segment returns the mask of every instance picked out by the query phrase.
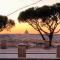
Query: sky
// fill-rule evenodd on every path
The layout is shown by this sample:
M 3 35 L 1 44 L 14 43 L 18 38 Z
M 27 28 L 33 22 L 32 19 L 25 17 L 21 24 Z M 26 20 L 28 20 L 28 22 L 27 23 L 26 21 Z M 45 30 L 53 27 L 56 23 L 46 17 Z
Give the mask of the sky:
M 60 2 L 60 0 L 0 0 L 0 15 L 5 15 L 5 16 L 8 16 L 9 19 L 13 19 L 15 22 L 16 24 L 15 27 L 13 27 L 10 31 L 6 31 L 5 29 L 4 31 L 0 32 L 0 34 L 23 34 L 25 31 L 27 29 L 29 33 L 31 33 L 31 34 L 36 34 L 37 33 L 38 34 L 38 32 L 32 28 L 28 23 L 18 23 L 18 19 L 17 18 L 18 18 L 20 12 L 25 10 L 31 7 L 36 7 L 39 6 L 40 7 L 44 5 L 52 5 L 52 4 L 59 3 Z M 35 4 L 34 5 L 30 5 L 36 2 L 38 2 Z M 16 11 L 15 13 L 11 14 L 12 12 Z M 27 8 L 26 6 L 28 6 Z M 23 7 L 25 7 L 24 9 Z M 16 10 L 18 10 L 17 12 Z M 29 5 L 29 6 L 28 5 Z M 23 9 L 22 8 L 23 8 Z

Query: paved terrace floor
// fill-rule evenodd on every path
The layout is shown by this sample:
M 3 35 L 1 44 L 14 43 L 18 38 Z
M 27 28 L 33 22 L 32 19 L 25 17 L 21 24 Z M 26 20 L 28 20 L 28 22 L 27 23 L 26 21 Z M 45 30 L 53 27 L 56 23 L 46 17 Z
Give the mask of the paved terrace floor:
M 26 58 L 41 59 L 57 59 L 56 54 L 56 48 L 47 49 L 35 48 L 29 48 L 31 49 L 27 49 L 26 52 Z M 5 49 L 0 49 L 0 58 L 18 58 L 18 49 L 16 48 L 9 48 Z

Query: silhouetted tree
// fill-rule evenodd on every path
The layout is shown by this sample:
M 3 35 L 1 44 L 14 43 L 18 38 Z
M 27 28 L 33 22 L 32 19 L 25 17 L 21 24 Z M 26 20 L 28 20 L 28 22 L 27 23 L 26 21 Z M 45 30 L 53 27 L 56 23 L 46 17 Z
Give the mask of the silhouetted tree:
M 12 20 L 7 18 L 9 17 L 0 15 L 0 31 L 4 31 L 2 30 L 7 29 L 11 28 L 11 27 L 15 26 L 15 22 Z M 9 28 L 8 28 L 8 27 L 9 27 Z
M 37 8 L 31 7 L 33 8 L 29 8 L 28 10 L 21 12 L 18 18 L 18 20 L 23 22 L 27 22 L 36 30 L 40 33 L 44 41 L 46 41 L 42 33 L 41 32 L 40 27 L 39 29 L 39 24 L 37 24 L 41 22 L 38 21 L 38 13 L 35 12 L 37 12 L 36 9 Z
M 55 31 L 57 27 L 60 23 L 60 3 L 56 3 L 58 4 L 55 4 L 51 6 L 43 6 L 39 8 L 30 8 L 25 11 L 21 12 L 18 18 L 19 21 L 23 21 L 24 23 L 24 21 L 29 23 L 35 30 L 39 31 L 39 32 L 41 35 L 44 41 L 46 41 L 45 37 L 43 36 L 42 32 L 46 34 L 49 38 L 49 46 L 51 46 L 53 35 L 53 34 L 59 32 L 60 30 L 60 29 L 56 32 Z M 44 31 L 46 30 L 43 28 L 45 28 L 49 31 Z
M 13 28 L 14 25 L 15 27 L 15 23 L 12 19 L 8 19 L 8 23 L 6 25 L 6 30 L 8 30 L 8 31 L 12 28 Z
M 47 13 L 46 18 L 43 14 L 44 18 L 42 20 L 43 25 L 42 23 L 42 25 L 47 28 L 49 32 L 46 32 L 46 36 L 47 34 L 49 38 L 49 46 L 51 46 L 53 35 L 53 34 L 59 32 L 60 30 L 60 29 L 56 32 L 55 31 L 57 27 L 60 23 L 60 4 L 59 3 L 55 4 L 52 6 L 51 5 L 49 9 L 51 10 L 46 10 L 46 11 L 50 11 L 45 13 Z M 45 12 L 45 8 L 44 10 Z M 47 17 L 47 15 L 48 15 L 48 16 Z
M 12 20 L 7 18 L 9 17 L 0 15 L 0 32 L 4 30 L 4 29 L 8 29 L 7 30 L 13 27 L 14 25 L 15 27 L 15 22 Z M 6 48 L 6 40 L 4 39 L 5 40 L 1 40 L 1 48 L 4 49 Z

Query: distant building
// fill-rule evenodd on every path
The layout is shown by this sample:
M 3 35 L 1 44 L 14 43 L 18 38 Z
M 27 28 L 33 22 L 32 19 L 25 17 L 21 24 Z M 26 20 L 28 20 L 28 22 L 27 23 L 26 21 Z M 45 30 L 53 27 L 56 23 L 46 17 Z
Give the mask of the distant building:
M 25 30 L 24 34 L 29 34 L 28 30 Z

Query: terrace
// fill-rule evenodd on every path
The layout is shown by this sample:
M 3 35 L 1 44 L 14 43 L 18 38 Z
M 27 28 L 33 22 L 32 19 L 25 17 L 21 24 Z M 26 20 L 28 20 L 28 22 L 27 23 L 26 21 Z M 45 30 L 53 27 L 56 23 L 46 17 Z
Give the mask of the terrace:
M 52 59 L 50 60 L 60 59 L 56 57 L 56 48 L 47 49 L 37 48 L 29 48 L 31 49 L 26 49 L 26 60 L 34 59 L 35 60 L 39 60 L 39 59 L 43 60 L 47 60 L 50 59 L 48 60 Z M 17 60 L 21 59 L 21 60 L 25 58 L 19 58 L 18 55 L 18 49 L 16 48 L 8 48 L 6 49 L 0 49 L 0 59 L 3 60 L 1 59 L 8 60 Z

